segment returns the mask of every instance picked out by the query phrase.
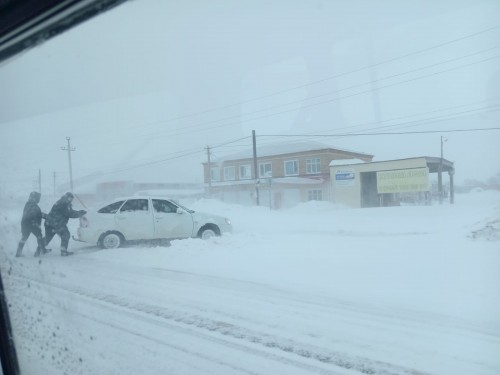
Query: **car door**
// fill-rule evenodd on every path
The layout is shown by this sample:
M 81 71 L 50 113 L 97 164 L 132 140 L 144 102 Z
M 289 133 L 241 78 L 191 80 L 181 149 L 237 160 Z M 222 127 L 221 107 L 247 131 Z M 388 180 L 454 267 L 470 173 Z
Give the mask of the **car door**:
M 115 216 L 116 225 L 118 229 L 125 237 L 128 240 L 150 239 L 154 238 L 154 227 L 152 211 L 149 203 L 149 199 L 143 198 L 135 198 L 133 199 L 128 199 L 123 205 Z
M 193 236 L 193 222 L 192 215 L 179 207 L 169 200 L 159 199 L 152 199 L 153 210 L 155 230 L 155 238 L 187 238 Z

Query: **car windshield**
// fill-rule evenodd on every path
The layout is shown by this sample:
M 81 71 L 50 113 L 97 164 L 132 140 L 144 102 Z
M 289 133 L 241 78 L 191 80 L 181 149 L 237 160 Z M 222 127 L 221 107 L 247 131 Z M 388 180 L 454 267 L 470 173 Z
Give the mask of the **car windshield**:
M 184 206 L 180 203 L 178 201 L 174 201 L 173 203 L 178 206 L 185 210 L 186 211 L 190 213 L 194 213 L 195 211 Z
M 96 0 L 52 2 L 0 0 L 0 287 L 2 364 L 15 357 L 21 374 L 80 375 L 148 374 L 201 375 L 418 374 L 499 375 L 500 367 L 500 0 L 348 0 L 254 0 L 250 1 Z M 31 19 L 29 6 L 47 12 Z

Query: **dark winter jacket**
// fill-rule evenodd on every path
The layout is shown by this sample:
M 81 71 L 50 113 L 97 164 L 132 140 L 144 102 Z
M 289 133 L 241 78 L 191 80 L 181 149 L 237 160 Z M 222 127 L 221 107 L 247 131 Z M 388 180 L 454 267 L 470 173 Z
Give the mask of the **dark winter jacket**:
M 70 218 L 78 218 L 84 215 L 86 211 L 76 211 L 72 209 L 71 202 L 67 200 L 66 196 L 62 196 L 53 206 L 46 219 L 45 224 L 55 229 L 63 228 L 68 222 Z
M 46 216 L 41 210 L 38 204 L 40 200 L 41 195 L 37 192 L 32 192 L 29 197 L 29 198 L 24 207 L 22 220 L 21 221 L 21 226 L 36 226 L 40 227 L 41 223 L 42 217 Z

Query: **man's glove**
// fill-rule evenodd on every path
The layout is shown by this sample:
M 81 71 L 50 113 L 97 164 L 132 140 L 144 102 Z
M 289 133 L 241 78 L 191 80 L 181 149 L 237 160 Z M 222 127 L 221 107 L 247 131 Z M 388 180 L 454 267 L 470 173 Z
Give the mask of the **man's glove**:
M 79 215 L 80 217 L 84 216 L 87 212 L 88 211 L 82 210 L 79 211 Z

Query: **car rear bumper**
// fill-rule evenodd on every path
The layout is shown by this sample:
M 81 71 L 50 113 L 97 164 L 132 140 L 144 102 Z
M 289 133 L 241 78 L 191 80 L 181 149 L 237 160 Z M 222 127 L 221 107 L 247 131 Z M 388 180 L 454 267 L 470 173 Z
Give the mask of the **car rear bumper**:
M 77 230 L 77 238 L 73 238 L 77 241 L 82 242 L 93 243 L 97 243 L 98 239 L 98 234 L 91 230 L 88 229 L 90 228 L 79 227 Z

